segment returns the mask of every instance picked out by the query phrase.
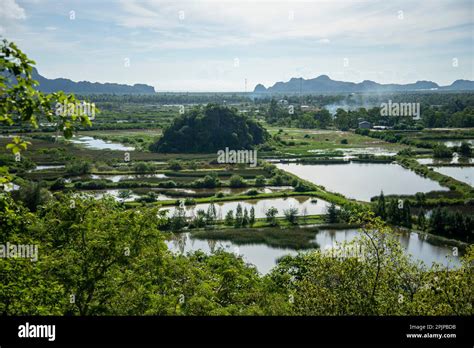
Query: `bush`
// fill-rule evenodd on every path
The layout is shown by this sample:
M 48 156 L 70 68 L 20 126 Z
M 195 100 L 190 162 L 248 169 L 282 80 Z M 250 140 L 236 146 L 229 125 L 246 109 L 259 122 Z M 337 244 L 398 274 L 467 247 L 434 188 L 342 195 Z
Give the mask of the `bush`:
M 305 192 L 312 191 L 312 188 L 308 185 L 302 182 L 298 181 L 294 189 L 297 192 Z
M 151 191 L 144 196 L 140 197 L 137 201 L 142 202 L 151 203 L 156 201 L 158 197 L 158 196 L 155 192 Z
M 248 190 L 245 194 L 245 195 L 254 196 L 258 195 L 259 193 L 260 192 L 256 189 L 252 189 Z
M 292 224 L 296 224 L 297 223 L 298 209 L 296 208 L 290 208 L 286 210 L 284 210 L 285 219 Z
M 154 172 L 155 168 L 155 166 L 151 164 L 144 162 L 137 162 L 133 167 L 135 172 L 140 173 L 147 173 Z
M 326 222 L 329 223 L 335 223 L 339 222 L 339 212 L 335 204 L 333 202 L 328 208 L 326 218 Z
M 459 153 L 463 156 L 470 157 L 471 155 L 471 148 L 468 142 L 462 142 L 461 146 L 459 148 Z
M 230 187 L 235 188 L 245 187 L 246 185 L 246 183 L 242 176 L 236 175 L 232 175 L 229 182 L 230 186 Z
M 288 179 L 285 175 L 278 173 L 270 179 L 271 186 L 272 185 L 279 186 L 283 186 L 288 184 Z
M 201 188 L 214 188 L 220 186 L 220 184 L 221 184 L 216 175 L 206 175 L 203 179 L 199 179 L 194 182 L 193 185 L 194 187 Z
M 167 181 L 161 182 L 157 185 L 160 187 L 167 188 L 173 188 L 177 187 L 177 185 L 175 181 L 171 180 Z
M 437 144 L 433 149 L 435 159 L 436 158 L 451 158 L 452 156 L 452 150 L 445 145 L 443 144 Z
M 264 176 L 262 175 L 258 175 L 255 179 L 255 186 L 260 187 L 261 187 L 265 186 L 266 182 L 266 180 Z
M 272 226 L 276 226 L 278 224 L 278 220 L 276 218 L 277 213 L 278 215 L 278 210 L 274 207 L 270 207 L 265 213 L 266 217 L 266 221 Z
M 187 206 L 192 205 L 196 205 L 196 201 L 192 198 L 189 197 L 185 199 L 184 204 Z
M 57 178 L 53 183 L 50 188 L 52 190 L 61 190 L 65 188 L 65 179 L 63 178 Z
M 174 171 L 178 171 L 182 169 L 182 166 L 180 162 L 175 160 L 171 160 L 168 165 L 168 169 L 170 169 Z
M 89 174 L 91 171 L 92 167 L 91 163 L 84 161 L 74 161 L 76 162 L 68 163 L 65 168 L 65 172 L 69 175 L 82 175 Z

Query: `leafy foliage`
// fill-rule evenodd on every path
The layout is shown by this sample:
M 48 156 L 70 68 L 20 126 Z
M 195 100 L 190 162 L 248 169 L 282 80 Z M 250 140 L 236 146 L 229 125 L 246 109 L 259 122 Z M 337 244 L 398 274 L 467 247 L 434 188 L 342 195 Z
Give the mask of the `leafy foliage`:
M 163 135 L 150 149 L 155 152 L 208 153 L 223 150 L 227 147 L 234 150 L 245 149 L 251 149 L 256 145 L 264 143 L 268 138 L 268 134 L 264 128 L 254 121 L 246 118 L 238 114 L 236 110 L 214 104 L 210 104 L 203 108 L 197 108 L 175 119 L 171 126 L 165 130 Z

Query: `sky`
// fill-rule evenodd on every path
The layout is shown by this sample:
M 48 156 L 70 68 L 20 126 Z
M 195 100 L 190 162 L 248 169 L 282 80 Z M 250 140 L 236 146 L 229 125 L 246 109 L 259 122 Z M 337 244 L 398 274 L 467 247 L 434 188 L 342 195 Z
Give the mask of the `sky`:
M 64 77 L 77 81 L 108 82 L 132 84 L 145 83 L 154 86 L 157 91 L 188 91 L 193 92 L 216 91 L 252 91 L 256 84 L 261 83 L 267 87 L 279 81 L 287 81 L 293 77 L 313 78 L 325 74 L 335 80 L 358 82 L 372 80 L 381 83 L 411 83 L 421 80 L 430 80 L 442 85 L 448 85 L 458 79 L 474 80 L 474 0 L 423 0 L 419 1 L 391 0 L 259 0 L 103 0 L 0 0 L 0 36 L 16 43 L 35 62 L 40 74 L 48 78 Z

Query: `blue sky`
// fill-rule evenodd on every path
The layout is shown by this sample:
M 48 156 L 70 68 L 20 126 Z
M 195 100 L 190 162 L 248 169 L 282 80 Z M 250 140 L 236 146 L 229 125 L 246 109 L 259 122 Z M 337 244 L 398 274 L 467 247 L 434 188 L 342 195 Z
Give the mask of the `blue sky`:
M 239 91 L 252 90 L 258 82 L 266 86 L 295 77 L 312 78 L 325 73 L 335 80 L 354 81 L 372 80 L 382 83 L 410 83 L 419 80 L 431 80 L 442 85 L 450 84 L 457 79 L 474 79 L 474 0 L 381 1 L 373 0 L 299 0 L 288 1 L 259 0 L 180 0 L 172 1 L 150 0 L 63 0 L 0 0 L 0 35 L 15 42 L 35 61 L 41 74 L 49 78 L 63 77 L 78 81 L 82 80 L 133 84 L 144 83 L 152 85 L 159 91 Z

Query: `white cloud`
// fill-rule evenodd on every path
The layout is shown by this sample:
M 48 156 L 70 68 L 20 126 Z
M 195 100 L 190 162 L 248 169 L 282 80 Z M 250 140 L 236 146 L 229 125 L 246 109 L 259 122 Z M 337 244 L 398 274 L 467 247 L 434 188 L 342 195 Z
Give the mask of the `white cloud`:
M 329 44 L 330 42 L 330 40 L 326 38 L 324 38 L 317 41 L 317 42 L 321 44 Z
M 376 0 L 354 1 L 239 1 L 232 0 L 224 1 L 201 0 L 197 1 L 141 0 L 126 0 L 121 3 L 123 14 L 117 17 L 117 23 L 123 27 L 149 29 L 168 32 L 167 37 L 161 37 L 156 44 L 162 47 L 176 48 L 180 46 L 187 47 L 233 46 L 241 44 L 270 42 L 276 40 L 312 40 L 322 44 L 329 44 L 328 37 L 346 39 L 356 45 L 399 45 L 414 46 L 431 43 L 435 38 L 439 41 L 449 41 L 449 37 L 439 37 L 431 30 L 449 26 L 472 22 L 471 14 L 462 6 L 456 6 L 452 0 L 433 1 L 414 4 L 403 0 L 388 4 Z M 185 19 L 179 21 L 179 11 L 184 11 Z M 464 38 L 469 37 L 469 30 L 462 33 Z M 399 19 L 399 11 L 403 11 L 403 19 Z
M 70 0 L 64 2 L 21 0 L 0 0 L 0 22 L 6 38 L 21 42 L 20 47 L 38 63 L 38 69 L 48 77 L 66 77 L 78 80 L 105 81 L 127 83 L 151 83 L 161 90 L 243 90 L 247 78 L 249 90 L 257 83 L 268 85 L 294 77 L 311 78 L 325 73 L 334 79 L 357 81 L 371 79 L 380 82 L 413 82 L 417 79 L 427 79 L 446 84 L 457 78 L 473 79 L 472 46 L 472 9 L 471 4 L 464 0 L 432 0 L 416 3 L 405 0 L 384 1 L 380 0 L 268 0 L 126 0 L 120 1 Z M 70 9 L 75 9 L 78 15 L 75 21 L 61 22 L 61 18 L 67 18 Z M 127 71 L 123 69 L 123 57 L 130 57 L 133 65 Z M 458 69 L 451 69 L 452 57 L 457 57 L 461 63 Z M 233 69 L 233 57 L 240 57 L 240 69 Z M 343 57 L 349 57 L 350 68 L 343 68 Z M 42 38 L 42 44 L 38 45 L 38 33 Z M 399 10 L 403 11 L 403 19 L 399 19 Z M 184 18 L 180 19 L 180 11 L 184 11 Z M 3 20 L 8 12 L 9 20 Z
M 25 10 L 16 3 L 15 0 L 1 0 L 0 3 L 0 18 L 5 19 L 12 19 L 16 20 L 17 19 L 26 19 Z

